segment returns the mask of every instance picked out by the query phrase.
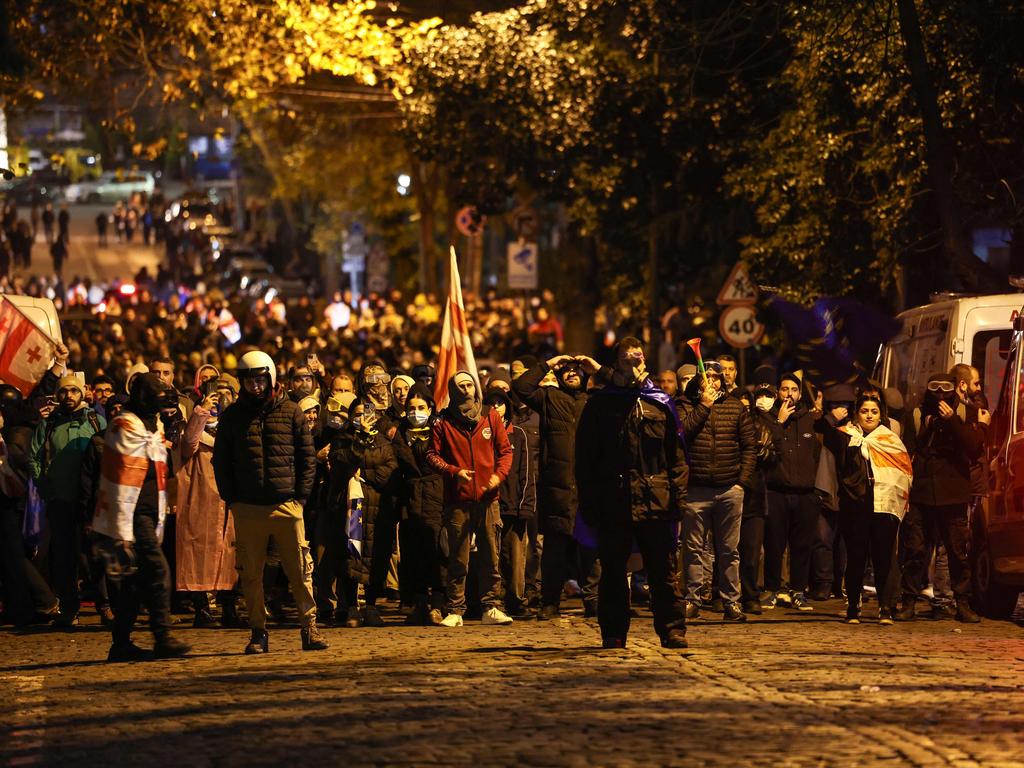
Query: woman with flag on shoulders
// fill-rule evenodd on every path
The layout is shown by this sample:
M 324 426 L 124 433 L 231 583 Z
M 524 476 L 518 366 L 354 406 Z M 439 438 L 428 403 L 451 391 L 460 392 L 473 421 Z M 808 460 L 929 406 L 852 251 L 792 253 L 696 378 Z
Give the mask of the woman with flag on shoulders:
M 840 426 L 848 415 L 846 407 L 836 407 L 819 419 L 816 426 L 823 434 L 825 447 L 835 456 L 838 480 L 840 526 L 847 550 L 845 578 L 848 604 L 846 622 L 852 624 L 859 624 L 865 565 L 869 553 L 872 559 L 879 604 L 879 624 L 893 625 L 894 585 L 889 583 L 894 567 L 899 526 L 909 506 L 909 495 L 913 477 L 911 461 L 904 445 L 896 434 L 881 423 L 883 407 L 880 397 L 874 394 L 863 394 L 856 400 L 851 421 Z

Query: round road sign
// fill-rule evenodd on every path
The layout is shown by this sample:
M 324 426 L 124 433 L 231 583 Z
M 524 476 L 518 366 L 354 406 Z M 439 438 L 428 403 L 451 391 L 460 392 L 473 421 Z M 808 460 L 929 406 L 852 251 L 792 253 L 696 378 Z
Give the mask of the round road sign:
M 719 328 L 722 338 L 731 346 L 737 349 L 747 348 L 757 343 L 764 335 L 765 327 L 757 320 L 755 307 L 750 305 L 734 305 L 726 308 L 720 315 Z

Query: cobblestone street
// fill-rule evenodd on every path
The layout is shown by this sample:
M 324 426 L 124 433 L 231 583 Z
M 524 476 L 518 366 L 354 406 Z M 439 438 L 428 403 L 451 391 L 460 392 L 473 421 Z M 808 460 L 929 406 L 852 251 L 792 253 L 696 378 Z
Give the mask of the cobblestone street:
M 468 623 L 461 629 L 403 627 L 393 611 L 387 629 L 327 629 L 329 652 L 300 653 L 298 628 L 271 627 L 270 655 L 242 656 L 247 631 L 179 629 L 178 635 L 196 646 L 189 659 L 133 664 L 106 664 L 109 636 L 91 615 L 75 632 L 0 632 L 0 761 L 12 765 L 460 765 L 713 765 L 818 766 L 893 765 L 1024 766 L 1024 631 L 1018 624 L 987 621 L 970 627 L 950 621 L 881 627 L 872 620 L 853 627 L 840 623 L 838 600 L 805 614 L 777 609 L 744 626 L 699 619 L 689 626 L 690 651 L 663 651 L 652 632 L 647 611 L 636 621 L 626 650 L 600 650 L 596 624 L 583 620 L 578 609 L 558 622 L 519 621 L 507 628 Z

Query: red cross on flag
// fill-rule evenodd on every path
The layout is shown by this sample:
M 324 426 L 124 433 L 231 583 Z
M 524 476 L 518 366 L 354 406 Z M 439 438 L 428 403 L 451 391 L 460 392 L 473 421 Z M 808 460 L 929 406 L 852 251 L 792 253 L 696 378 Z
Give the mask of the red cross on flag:
M 55 342 L 40 330 L 38 326 L 10 301 L 3 300 L 0 304 L 0 380 L 18 388 L 26 398 L 51 366 L 55 355 Z
M 458 371 L 463 370 L 471 374 L 477 384 L 478 394 L 481 398 L 479 379 L 466 318 L 459 272 L 455 249 L 450 247 L 450 284 L 449 295 L 445 310 L 435 383 L 435 401 L 438 411 L 448 405 L 448 381 Z

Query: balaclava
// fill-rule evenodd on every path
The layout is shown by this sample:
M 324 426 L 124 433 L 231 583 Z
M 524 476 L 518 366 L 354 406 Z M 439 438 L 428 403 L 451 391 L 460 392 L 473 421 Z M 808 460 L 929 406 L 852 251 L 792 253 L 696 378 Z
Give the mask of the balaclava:
M 475 379 L 466 371 L 460 371 L 451 377 L 448 384 L 449 398 L 449 405 L 446 410 L 451 414 L 457 414 L 457 419 L 461 420 L 464 426 L 473 427 L 479 421 L 482 408 L 482 402 L 477 388 Z M 475 392 L 471 395 L 464 394 L 459 388 L 458 384 L 466 380 L 473 382 Z

